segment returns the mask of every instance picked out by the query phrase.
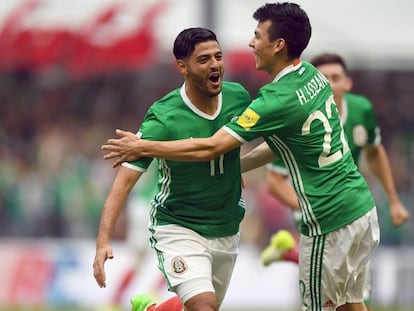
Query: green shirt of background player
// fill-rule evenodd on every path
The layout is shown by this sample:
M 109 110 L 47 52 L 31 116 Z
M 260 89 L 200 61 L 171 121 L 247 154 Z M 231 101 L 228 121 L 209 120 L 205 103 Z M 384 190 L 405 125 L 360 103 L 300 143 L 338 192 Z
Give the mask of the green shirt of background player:
M 379 231 L 374 200 L 365 181 L 358 171 L 351 154 L 340 121 L 328 80 L 310 64 L 298 60 L 310 40 L 311 28 L 307 14 L 295 3 L 274 3 L 261 6 L 253 15 L 258 22 L 254 36 L 249 45 L 255 54 L 256 68 L 267 72 L 273 81 L 261 88 L 257 97 L 238 119 L 226 125 L 210 138 L 164 142 L 137 140 L 132 133 L 118 131 L 121 139 L 112 139 L 102 148 L 111 152 L 105 158 L 121 157 L 116 162 L 138 157 L 152 156 L 180 160 L 198 160 L 215 159 L 222 154 L 258 137 L 264 137 L 266 144 L 258 146 L 261 150 L 255 158 L 246 157 L 243 167 L 246 171 L 280 157 L 288 168 L 303 214 L 301 233 L 299 275 L 303 310 L 321 310 L 325 308 L 340 310 L 366 310 L 363 300 L 362 286 L 365 276 L 365 266 L 379 242 Z
M 181 162 L 170 160 L 159 159 L 158 170 L 158 190 L 151 204 L 150 219 L 151 245 L 157 253 L 158 266 L 165 276 L 169 290 L 175 292 L 188 311 L 197 310 L 216 311 L 223 301 L 233 270 L 238 251 L 239 237 L 239 225 L 244 215 L 244 201 L 241 197 L 240 148 L 235 148 L 222 154 L 214 160 L 201 162 Z M 177 67 L 184 78 L 184 84 L 157 101 L 150 107 L 140 128 L 137 136 L 146 140 L 175 140 L 189 138 L 209 137 L 233 118 L 240 115 L 250 102 L 250 95 L 240 84 L 222 81 L 224 66 L 223 55 L 214 33 L 204 28 L 188 28 L 179 34 L 174 43 L 174 52 Z M 121 166 L 103 208 L 96 243 L 96 254 L 94 264 L 94 275 L 99 286 L 106 287 L 104 264 L 107 259 L 113 257 L 110 241 L 114 225 L 130 191 L 141 175 L 150 165 L 152 158 L 148 157 L 126 163 Z M 154 303 L 145 296 L 139 296 L 132 300 L 134 310 L 144 310 Z M 162 307 L 157 306 L 157 310 L 181 310 L 183 307 L 175 296 Z
M 380 131 L 376 121 L 375 115 L 372 103 L 366 97 L 356 94 L 350 93 L 353 83 L 344 60 L 338 54 L 325 53 L 314 57 L 310 62 L 327 77 L 330 83 L 341 119 L 355 163 L 359 164 L 361 153 L 364 155 L 370 170 L 378 179 L 381 183 L 387 195 L 389 202 L 389 208 L 391 220 L 394 226 L 399 226 L 405 223 L 409 218 L 409 214 L 401 202 L 396 190 L 388 157 L 385 148 L 381 142 Z

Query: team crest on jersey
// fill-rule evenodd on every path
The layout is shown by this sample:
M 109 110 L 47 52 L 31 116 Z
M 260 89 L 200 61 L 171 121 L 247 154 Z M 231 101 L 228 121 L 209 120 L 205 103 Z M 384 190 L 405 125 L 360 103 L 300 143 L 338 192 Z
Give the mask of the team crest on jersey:
M 187 270 L 187 266 L 183 258 L 179 256 L 175 257 L 171 260 L 172 268 L 173 272 L 177 274 L 181 274 L 183 273 Z
M 368 141 L 368 134 L 364 126 L 360 125 L 354 126 L 352 134 L 355 145 L 359 147 L 365 147 Z
M 259 116 L 256 112 L 249 108 L 247 108 L 242 115 L 238 118 L 237 123 L 237 124 L 241 126 L 246 130 L 250 130 L 250 128 L 254 126 L 258 121 L 260 118 L 260 114 Z

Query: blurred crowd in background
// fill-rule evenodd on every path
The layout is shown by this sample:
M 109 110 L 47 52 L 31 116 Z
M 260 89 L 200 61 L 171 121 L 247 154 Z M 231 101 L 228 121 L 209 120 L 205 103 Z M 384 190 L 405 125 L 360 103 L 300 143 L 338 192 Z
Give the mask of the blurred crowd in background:
M 0 74 L 0 236 L 27 237 L 62 237 L 95 238 L 101 208 L 116 171 L 109 161 L 104 161 L 100 146 L 109 138 L 115 136 L 114 129 L 119 128 L 136 131 L 149 105 L 165 93 L 181 84 L 180 77 L 172 64 L 154 64 L 146 69 L 98 74 L 80 78 L 71 78 L 58 68 L 41 73 L 35 73 L 23 68 Z M 355 91 L 365 94 L 374 102 L 379 123 L 382 129 L 382 137 L 389 154 L 397 187 L 403 201 L 411 212 L 414 200 L 414 186 L 412 174 L 414 167 L 414 105 L 412 105 L 414 72 L 352 71 L 355 82 Z M 247 182 L 255 191 L 251 194 L 249 186 L 246 195 L 250 206 L 248 214 L 255 215 L 256 222 L 251 223 L 272 232 L 279 228 L 293 228 L 290 213 L 278 204 L 261 186 L 265 179 L 265 171 L 261 169 L 258 173 L 247 176 Z M 414 229 L 409 226 L 399 229 L 393 229 L 389 219 L 387 202 L 380 186 L 372 179 L 371 184 L 379 207 L 383 231 L 383 243 L 396 245 L 403 243 L 414 244 Z M 227 74 L 227 79 L 241 82 L 254 94 L 263 82 L 252 69 Z
M 181 78 L 171 61 L 172 55 L 160 60 L 154 43 L 148 31 L 153 20 L 162 7 L 155 6 L 143 14 L 144 28 L 134 29 L 128 38 L 113 45 L 88 45 L 88 39 L 97 41 L 96 35 L 106 31 L 117 12 L 117 6 L 110 7 L 89 24 L 81 38 L 68 32 L 44 30 L 15 32 L 15 24 L 42 1 L 20 1 L 24 4 L 5 20 L 0 35 L 0 237 L 56 237 L 95 238 L 102 206 L 116 172 L 108 161 L 104 161 L 100 147 L 109 137 L 114 137 L 116 127 L 136 132 L 150 104 L 171 90 L 181 85 Z M 414 87 L 414 70 L 369 69 L 350 67 L 354 83 L 354 92 L 367 96 L 374 104 L 384 143 L 389 155 L 398 191 L 405 206 L 413 215 L 414 191 Z M 245 237 L 263 246 L 271 233 L 282 228 L 295 230 L 291 214 L 264 190 L 265 169 L 246 175 L 247 188 L 245 195 L 249 205 L 244 225 L 248 226 Z M 241 52 L 225 50 L 226 79 L 242 83 L 254 97 L 260 86 L 267 82 L 265 75 L 256 72 L 252 55 L 245 44 Z M 381 187 L 370 175 L 366 175 L 376 198 L 382 227 L 382 243 L 390 245 L 414 244 L 414 226 L 410 223 L 398 229 L 392 227 L 388 212 L 388 203 Z M 365 63 L 361 58 L 358 63 Z
M 97 287 L 91 275 L 91 263 L 101 210 L 116 173 L 111 161 L 103 160 L 105 152 L 100 149 L 107 139 L 114 137 L 116 128 L 137 132 L 149 106 L 156 100 L 182 84 L 182 77 L 176 70 L 171 49 L 175 36 L 184 28 L 195 26 L 207 27 L 216 32 L 224 53 L 225 79 L 242 83 L 253 98 L 261 86 L 268 82 L 267 74 L 256 71 L 254 57 L 248 46 L 256 23 L 250 14 L 265 1 L 259 0 L 70 0 L 15 0 L 0 2 L 0 242 L 2 253 L 0 264 L 0 309 L 12 305 L 36 305 L 36 310 L 47 304 L 65 305 L 94 306 L 109 302 L 122 275 L 137 264 L 134 260 L 139 238 L 128 221 L 149 213 L 136 213 L 137 209 L 145 209 L 138 197 L 153 178 L 142 178 L 132 192 L 124 214 L 120 216 L 113 236 L 117 254 L 117 262 L 108 273 L 111 284 L 106 290 Z M 382 305 L 412 306 L 414 234 L 414 71 L 413 40 L 406 34 L 414 27 L 411 15 L 414 5 L 410 0 L 394 2 L 379 0 L 330 2 L 324 0 L 298 1 L 312 20 L 313 36 L 303 59 L 307 60 L 320 53 L 331 52 L 342 54 L 348 64 L 354 83 L 353 92 L 365 95 L 373 102 L 383 142 L 389 156 L 396 185 L 401 199 L 412 217 L 402 228 L 392 227 L 387 200 L 382 187 L 370 173 L 363 161 L 360 167 L 369 182 L 377 203 L 382 234 L 381 246 L 373 263 L 373 300 Z M 242 191 L 248 207 L 241 228 L 242 246 L 237 273 L 227 299 L 229 306 L 238 305 L 249 308 L 248 300 L 260 302 L 262 306 L 280 306 L 281 302 L 296 306 L 296 266 L 275 265 L 270 269 L 259 265 L 258 256 L 272 234 L 279 229 L 296 230 L 291 212 L 269 194 L 265 183 L 267 170 L 263 167 L 243 175 L 246 188 Z M 150 256 L 137 265 L 147 273 L 143 281 L 139 277 L 128 290 L 153 289 L 151 273 L 159 273 Z M 242 147 L 242 152 L 246 152 L 260 142 L 252 142 Z M 245 291 L 245 284 L 249 284 L 248 296 Z M 129 307 L 128 292 L 124 296 Z

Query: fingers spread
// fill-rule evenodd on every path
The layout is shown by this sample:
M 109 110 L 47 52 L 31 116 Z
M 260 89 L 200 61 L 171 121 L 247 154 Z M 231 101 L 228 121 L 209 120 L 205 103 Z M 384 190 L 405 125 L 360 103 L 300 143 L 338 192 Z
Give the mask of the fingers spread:
M 111 152 L 109 153 L 105 155 L 104 154 L 104 159 L 111 159 L 115 158 L 120 157 L 120 154 L 117 152 Z
M 106 145 L 102 145 L 101 148 L 103 150 L 108 150 L 111 151 L 120 149 L 116 146 L 109 144 L 104 144 Z
M 116 160 L 113 164 L 112 167 L 115 168 L 121 165 L 124 161 L 123 161 L 120 159 Z

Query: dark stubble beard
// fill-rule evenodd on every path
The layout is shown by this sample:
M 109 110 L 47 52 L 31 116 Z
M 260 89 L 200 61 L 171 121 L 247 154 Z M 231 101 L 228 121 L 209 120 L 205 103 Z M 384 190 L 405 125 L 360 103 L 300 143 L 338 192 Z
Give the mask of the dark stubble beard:
M 208 97 L 214 97 L 220 94 L 222 88 L 220 84 L 220 87 L 216 90 L 218 91 L 212 91 L 214 92 L 209 91 L 209 89 L 207 85 L 209 80 L 207 78 L 207 81 L 198 77 L 195 79 L 193 79 L 196 83 L 197 88 L 199 92 Z M 195 77 L 194 74 L 193 77 Z

